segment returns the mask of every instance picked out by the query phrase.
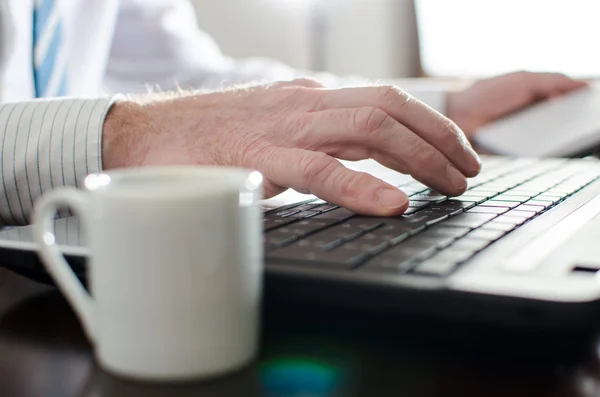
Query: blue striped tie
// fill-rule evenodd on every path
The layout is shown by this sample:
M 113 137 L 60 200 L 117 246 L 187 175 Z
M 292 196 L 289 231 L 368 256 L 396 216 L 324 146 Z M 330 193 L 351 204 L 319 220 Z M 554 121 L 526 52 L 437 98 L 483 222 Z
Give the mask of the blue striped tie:
M 49 97 L 64 96 L 67 91 L 66 71 L 67 57 L 62 45 L 63 39 L 62 23 L 58 4 L 58 0 L 34 0 L 33 25 L 33 66 L 35 89 L 35 93 L 36 97 Z

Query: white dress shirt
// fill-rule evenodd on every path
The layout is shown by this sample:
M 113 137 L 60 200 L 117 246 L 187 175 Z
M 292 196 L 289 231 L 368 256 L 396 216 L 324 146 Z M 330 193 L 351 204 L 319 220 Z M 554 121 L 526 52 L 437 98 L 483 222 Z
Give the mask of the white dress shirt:
M 46 191 L 65 185 L 79 186 L 86 174 L 102 171 L 101 135 L 104 119 L 111 105 L 118 97 L 118 93 L 140 93 L 150 89 L 168 90 L 174 88 L 215 88 L 243 82 L 286 80 L 310 73 L 295 70 L 281 63 L 262 59 L 234 60 L 223 55 L 214 40 L 199 28 L 192 6 L 188 0 L 59 0 L 65 40 L 64 46 L 68 59 L 68 98 L 35 99 L 32 63 L 32 20 L 34 0 L 0 0 L 0 145 L 1 167 L 0 178 L 0 224 L 27 224 L 35 200 Z M 436 87 L 422 88 L 406 79 L 400 83 L 402 87 L 437 110 L 444 111 L 444 93 Z M 313 73 L 315 77 L 332 86 L 354 84 L 357 80 Z

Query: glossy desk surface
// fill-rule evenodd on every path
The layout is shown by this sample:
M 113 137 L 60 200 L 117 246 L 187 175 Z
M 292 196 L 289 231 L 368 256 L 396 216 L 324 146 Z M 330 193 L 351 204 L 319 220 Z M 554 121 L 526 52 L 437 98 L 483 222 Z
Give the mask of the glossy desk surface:
M 80 325 L 64 300 L 54 288 L 35 283 L 0 268 L 0 396 L 7 397 L 104 397 L 254 396 L 367 396 L 371 397 L 404 396 L 488 396 L 516 397 L 521 396 L 591 396 L 600 394 L 600 362 L 597 339 L 561 335 L 543 336 L 475 329 L 454 324 L 428 323 L 386 315 L 308 307 L 270 306 L 264 310 L 261 355 L 256 363 L 234 374 L 211 381 L 175 385 L 134 383 L 106 374 L 95 365 L 90 345 L 83 335 Z

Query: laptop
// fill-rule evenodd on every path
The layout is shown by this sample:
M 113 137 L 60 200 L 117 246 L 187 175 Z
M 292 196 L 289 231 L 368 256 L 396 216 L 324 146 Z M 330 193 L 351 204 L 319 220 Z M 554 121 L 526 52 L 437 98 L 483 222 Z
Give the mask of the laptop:
M 312 196 L 289 191 L 264 203 L 264 238 L 266 273 L 266 299 L 281 302 L 295 301 L 308 305 L 328 305 L 424 316 L 432 316 L 522 327 L 569 329 L 595 327 L 600 319 L 600 162 L 595 158 L 573 159 L 555 158 L 547 159 L 484 156 L 482 173 L 469 181 L 469 189 L 460 197 L 448 198 L 409 177 L 390 170 L 372 161 L 344 162 L 349 168 L 370 173 L 398 187 L 410 195 L 411 203 L 405 215 L 388 218 L 361 216 Z M 26 226 L 0 231 L 0 256 L 2 265 L 27 276 L 44 281 L 49 280 L 38 259 L 30 228 Z M 85 265 L 88 252 L 76 217 L 55 220 L 56 237 L 66 258 L 78 275 L 85 280 Z

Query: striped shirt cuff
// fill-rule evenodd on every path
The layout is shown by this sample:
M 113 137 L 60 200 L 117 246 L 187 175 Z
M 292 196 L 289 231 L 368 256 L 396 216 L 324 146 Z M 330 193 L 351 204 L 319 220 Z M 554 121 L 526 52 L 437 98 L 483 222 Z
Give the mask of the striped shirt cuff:
M 79 186 L 88 174 L 102 171 L 101 150 L 102 129 L 105 117 L 111 106 L 119 97 L 110 98 L 86 99 L 66 98 L 54 99 L 44 99 L 22 102 L 0 104 L 0 149 L 1 161 L 0 184 L 0 225 L 20 225 L 29 223 L 34 203 L 44 193 L 61 186 Z

